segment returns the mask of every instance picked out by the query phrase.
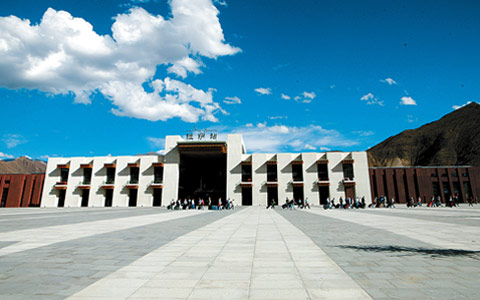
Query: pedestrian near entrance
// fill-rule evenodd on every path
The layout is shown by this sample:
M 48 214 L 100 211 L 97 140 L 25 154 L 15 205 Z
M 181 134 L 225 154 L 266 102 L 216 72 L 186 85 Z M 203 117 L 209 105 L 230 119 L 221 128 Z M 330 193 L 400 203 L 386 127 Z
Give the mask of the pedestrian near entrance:
M 304 207 L 310 209 L 311 207 L 310 208 L 308 197 L 306 197 L 304 203 Z

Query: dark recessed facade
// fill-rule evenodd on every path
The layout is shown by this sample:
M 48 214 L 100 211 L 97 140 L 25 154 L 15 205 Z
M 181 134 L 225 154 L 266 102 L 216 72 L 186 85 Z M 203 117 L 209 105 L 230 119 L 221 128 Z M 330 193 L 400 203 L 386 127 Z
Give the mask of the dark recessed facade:
M 406 203 L 410 197 L 414 197 L 415 201 L 418 197 L 429 200 L 433 197 L 440 196 L 443 202 L 451 196 L 457 195 L 460 203 L 467 203 L 470 196 L 474 199 L 480 195 L 480 167 L 460 166 L 450 166 L 446 167 L 378 167 L 370 168 L 369 172 L 372 195 L 372 200 L 376 197 L 387 196 L 389 199 L 394 198 L 397 203 Z
M 39 207 L 40 205 L 43 186 L 44 182 L 45 174 L 8 174 L 4 175 L 0 175 L 0 207 Z

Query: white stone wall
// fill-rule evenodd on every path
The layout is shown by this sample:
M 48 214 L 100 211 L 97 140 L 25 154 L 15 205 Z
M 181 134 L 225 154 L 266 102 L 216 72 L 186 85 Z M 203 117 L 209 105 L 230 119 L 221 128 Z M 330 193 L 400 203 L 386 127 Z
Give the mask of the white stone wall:
M 242 135 L 238 134 L 232 134 L 227 136 L 227 170 L 226 175 L 227 179 L 226 186 L 226 197 L 235 200 L 235 205 L 241 205 L 242 199 L 242 192 L 241 188 L 239 184 L 241 181 L 241 171 L 242 169 L 241 164 L 242 160 L 248 159 L 245 153 L 245 147 L 244 147 Z
M 102 207 L 105 203 L 105 192 L 102 186 L 106 178 L 107 171 L 103 164 L 116 163 L 112 206 L 117 207 L 124 207 L 128 206 L 129 194 L 129 189 L 125 186 L 130 179 L 130 172 L 129 163 L 139 163 L 139 178 L 138 187 L 137 206 L 152 206 L 153 200 L 153 190 L 149 187 L 154 178 L 152 163 L 161 161 L 161 157 L 154 155 L 146 156 L 128 156 L 106 157 L 83 157 L 61 158 L 49 158 L 47 165 L 47 169 L 42 196 L 42 201 L 41 205 L 45 207 L 58 207 L 58 191 L 54 188 L 56 183 L 60 180 L 60 170 L 56 166 L 60 164 L 70 164 L 65 200 L 65 207 L 81 207 L 82 191 L 77 187 L 83 182 L 84 178 L 83 168 L 79 168 L 81 164 L 92 164 L 92 173 L 89 198 L 88 203 L 88 207 Z
M 165 140 L 164 172 L 163 182 L 162 201 L 164 203 L 168 203 L 169 204 L 172 199 L 176 201 L 178 198 L 179 176 L 179 172 L 180 156 L 177 146 L 177 142 L 184 140 L 179 136 L 167 136 Z

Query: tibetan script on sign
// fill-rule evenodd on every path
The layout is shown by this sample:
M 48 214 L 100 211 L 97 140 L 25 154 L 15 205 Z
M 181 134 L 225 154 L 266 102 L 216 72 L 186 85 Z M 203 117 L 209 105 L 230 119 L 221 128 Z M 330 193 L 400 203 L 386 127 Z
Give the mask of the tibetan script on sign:
M 195 126 L 194 129 L 189 131 L 186 135 L 186 140 L 189 141 L 193 141 L 195 140 L 200 141 L 204 141 L 208 140 L 215 141 L 217 140 L 218 134 L 216 130 L 202 129 L 197 129 Z

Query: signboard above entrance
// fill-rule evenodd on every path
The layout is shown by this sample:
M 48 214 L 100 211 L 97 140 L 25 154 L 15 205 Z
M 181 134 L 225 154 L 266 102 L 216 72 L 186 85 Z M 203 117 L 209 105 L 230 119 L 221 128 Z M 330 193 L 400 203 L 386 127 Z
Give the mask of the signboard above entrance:
M 187 134 L 186 135 L 186 140 L 189 141 L 206 141 L 204 140 L 216 141 L 218 136 L 217 130 L 201 129 L 197 129 L 195 126 L 193 130 L 189 130 Z

